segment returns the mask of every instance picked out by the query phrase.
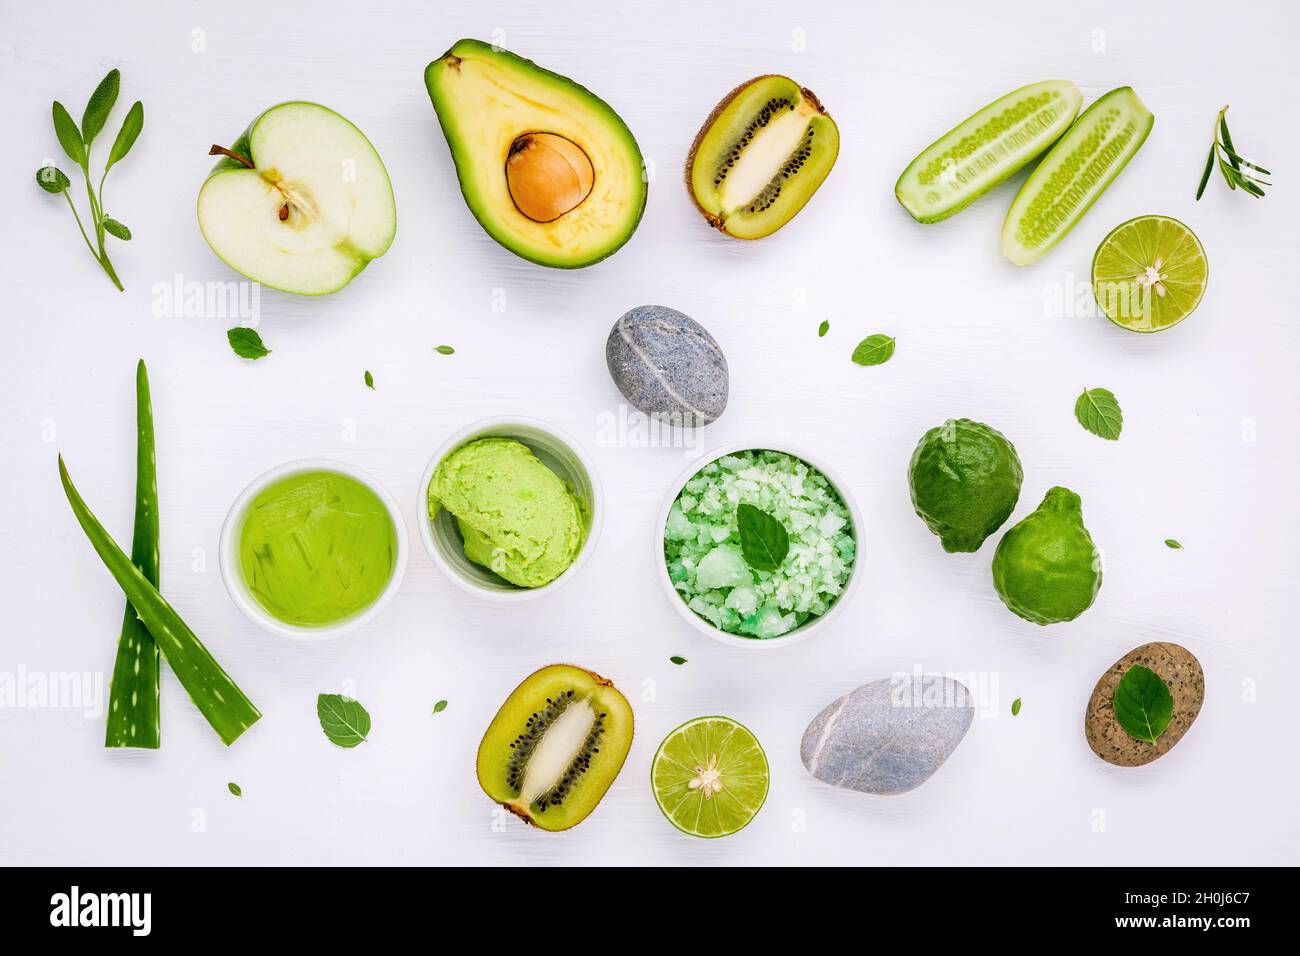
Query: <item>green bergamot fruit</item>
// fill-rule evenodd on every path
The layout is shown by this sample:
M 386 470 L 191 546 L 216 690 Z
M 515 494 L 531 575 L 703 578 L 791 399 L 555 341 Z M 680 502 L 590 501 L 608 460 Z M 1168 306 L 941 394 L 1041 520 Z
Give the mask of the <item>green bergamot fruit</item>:
M 975 552 L 1009 517 L 1017 502 L 1023 477 L 1021 463 L 1013 446 L 1000 432 L 984 424 L 966 419 L 951 420 L 926 432 L 913 453 L 908 472 L 911 499 L 916 512 L 940 541 L 946 552 Z
M 1101 586 L 1102 576 L 1100 555 L 1083 523 L 1080 497 L 1065 487 L 1052 487 L 1037 510 L 1012 527 L 1001 540 L 994 555 L 992 567 L 995 590 L 1008 608 L 1024 619 L 1043 625 L 1073 620 L 1091 606 Z

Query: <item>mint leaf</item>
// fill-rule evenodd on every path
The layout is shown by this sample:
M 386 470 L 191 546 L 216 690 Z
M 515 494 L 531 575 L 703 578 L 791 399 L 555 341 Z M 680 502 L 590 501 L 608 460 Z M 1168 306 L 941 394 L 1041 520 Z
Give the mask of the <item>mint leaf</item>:
M 818 337 L 824 337 L 829 330 L 830 324 L 828 320 L 823 320 L 818 327 Z
M 371 727 L 371 719 L 364 707 L 355 700 L 336 694 L 319 694 L 317 702 L 317 712 L 323 732 L 329 740 L 340 747 L 351 748 L 366 740 Z
M 742 553 L 747 563 L 758 571 L 775 572 L 781 565 L 789 551 L 789 540 L 787 531 L 779 521 L 769 514 L 749 504 L 741 503 L 736 510 Z
M 1115 689 L 1113 699 L 1114 714 L 1121 727 L 1135 739 L 1153 743 L 1167 728 L 1172 718 L 1173 698 L 1165 681 L 1149 668 L 1140 664 L 1133 664 L 1122 676 Z
M 1116 440 L 1120 437 L 1123 421 L 1122 412 L 1118 402 L 1113 393 L 1103 388 L 1084 389 L 1075 404 L 1075 415 L 1080 424 L 1088 431 L 1104 439 Z
M 448 701 L 444 699 L 436 702 L 433 708 L 433 713 L 436 714 L 445 710 L 448 705 Z
M 70 187 L 70 181 L 66 175 L 56 167 L 46 166 L 38 170 L 36 174 L 36 180 L 39 186 L 48 193 L 57 194 L 64 192 Z
M 857 346 L 852 354 L 852 361 L 860 365 L 869 366 L 882 364 L 890 359 L 894 353 L 896 340 L 888 335 L 878 333 L 872 335 L 865 339 Z
M 228 330 L 227 336 L 231 349 L 240 357 L 252 360 L 256 360 L 269 354 L 271 350 L 265 347 L 259 334 L 255 329 L 244 327 L 238 327 Z
M 1175 539 L 1166 539 L 1164 543 L 1169 549 L 1182 549 L 1183 547 L 1181 543 Z
M 1021 698 L 1016 698 L 1011 705 L 1011 712 L 1012 716 L 1016 716 L 1020 713 L 1022 703 Z
M 687 659 L 680 656 L 675 655 L 670 658 L 670 662 L 676 665 L 682 665 L 687 663 Z
M 454 348 L 448 345 L 440 345 L 435 347 L 435 351 L 443 355 L 450 355 L 454 354 L 455 350 Z
M 364 384 L 373 391 L 374 389 L 374 382 L 372 374 L 369 369 L 364 371 Z
M 92 94 L 85 109 L 81 126 L 81 133 L 87 148 L 102 129 L 118 97 L 120 81 L 120 72 L 114 68 L 106 76 Z
M 105 215 L 101 221 L 105 232 L 123 241 L 128 241 L 132 238 L 129 228 L 123 224 Z
M 242 790 L 238 784 L 234 782 L 228 782 L 228 788 L 230 793 L 238 797 L 242 797 Z

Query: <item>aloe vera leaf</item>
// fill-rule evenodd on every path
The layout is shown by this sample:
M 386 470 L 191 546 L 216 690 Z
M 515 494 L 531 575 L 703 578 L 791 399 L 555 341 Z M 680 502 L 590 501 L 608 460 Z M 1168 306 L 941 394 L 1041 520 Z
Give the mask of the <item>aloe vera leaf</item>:
M 262 716 L 258 710 L 220 666 L 176 612 L 107 533 L 75 489 L 61 455 L 58 459 L 61 483 L 74 513 L 95 550 L 126 595 L 193 702 L 226 745 L 230 744 Z
M 105 742 L 106 747 L 132 747 L 154 749 L 160 748 L 160 658 L 157 646 L 132 604 L 127 601 L 111 683 Z M 142 359 L 136 373 L 137 422 L 136 502 L 131 560 L 154 588 L 160 588 L 159 522 L 154 429 L 148 375 Z

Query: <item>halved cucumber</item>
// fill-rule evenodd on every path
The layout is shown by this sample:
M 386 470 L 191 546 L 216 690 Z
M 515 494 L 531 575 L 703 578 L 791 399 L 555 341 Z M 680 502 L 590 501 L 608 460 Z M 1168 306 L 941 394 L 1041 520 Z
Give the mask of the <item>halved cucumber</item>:
M 1003 225 L 1003 254 L 1016 265 L 1025 265 L 1042 256 L 1064 237 L 1117 176 L 1142 145 L 1154 124 L 1154 117 L 1130 87 L 1121 87 L 1106 94 L 1091 105 L 1034 170 L 1015 198 Z
M 981 109 L 923 150 L 901 174 L 894 189 L 898 200 L 914 219 L 925 224 L 947 219 L 1017 171 L 1056 141 L 1069 127 L 1081 107 L 1082 95 L 1074 83 L 1064 80 L 1047 80 L 1021 87 Z

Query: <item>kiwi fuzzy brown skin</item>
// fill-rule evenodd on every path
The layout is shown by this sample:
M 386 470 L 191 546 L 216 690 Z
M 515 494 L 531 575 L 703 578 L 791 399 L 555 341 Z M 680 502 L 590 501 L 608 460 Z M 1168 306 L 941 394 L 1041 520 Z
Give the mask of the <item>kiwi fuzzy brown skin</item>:
M 585 814 L 566 826 L 555 828 L 542 827 L 534 816 L 525 809 L 514 803 L 500 800 L 490 792 L 487 786 L 477 772 L 485 748 L 489 743 L 489 737 L 485 734 L 476 754 L 476 776 L 479 780 L 481 789 L 495 802 L 533 828 L 549 832 L 562 832 L 584 821 L 595 809 L 604 795 L 603 791 L 594 806 Z M 533 677 L 553 667 L 564 667 L 579 671 L 586 675 L 599 687 L 606 687 L 623 696 L 611 680 L 587 668 L 572 664 L 562 663 L 553 663 L 539 668 L 511 692 L 511 696 Z M 627 747 L 629 751 L 634 736 L 635 726 L 633 713 L 629 705 L 627 711 Z M 626 751 L 615 770 L 610 782 L 612 784 L 626 759 Z
M 755 83 L 766 79 L 777 78 L 795 82 L 788 76 L 781 74 L 762 74 L 751 78 L 741 83 L 731 90 L 714 108 L 701 126 L 694 139 L 688 152 L 683 172 L 687 192 L 693 204 L 710 225 L 729 237 L 753 241 L 748 237 L 734 236 L 725 229 L 725 225 L 721 219 L 703 208 L 695 194 L 692 184 L 692 171 L 698 150 L 704 138 L 721 114 L 738 95 Z M 801 93 L 815 108 L 820 115 L 830 116 L 814 92 L 807 88 L 799 86 Z

